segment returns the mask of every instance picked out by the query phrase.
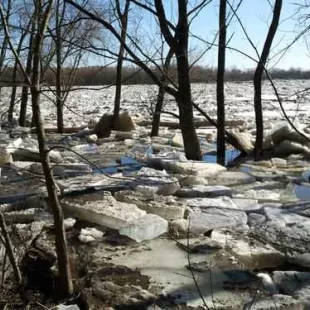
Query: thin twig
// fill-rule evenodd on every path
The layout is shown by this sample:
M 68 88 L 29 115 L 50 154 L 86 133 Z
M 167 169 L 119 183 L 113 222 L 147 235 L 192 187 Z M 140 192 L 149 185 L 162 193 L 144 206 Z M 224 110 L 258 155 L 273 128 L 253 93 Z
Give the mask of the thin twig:
M 187 246 L 188 250 L 187 252 L 188 268 L 190 271 L 198 293 L 203 303 L 207 310 L 211 310 L 210 309 L 207 304 L 202 293 L 196 278 L 191 265 L 190 254 L 189 248 L 190 248 L 189 240 L 190 230 L 190 216 L 189 218 L 187 234 Z M 209 284 L 212 285 L 212 283 Z
M 20 290 L 21 288 L 22 282 L 22 278 L 20 270 L 15 258 L 13 250 L 13 246 L 11 240 L 7 231 L 7 228 L 5 223 L 5 219 L 1 211 L 0 213 L 0 226 L 3 237 L 5 242 L 4 245 L 6 249 L 8 256 L 14 272 L 16 282 Z

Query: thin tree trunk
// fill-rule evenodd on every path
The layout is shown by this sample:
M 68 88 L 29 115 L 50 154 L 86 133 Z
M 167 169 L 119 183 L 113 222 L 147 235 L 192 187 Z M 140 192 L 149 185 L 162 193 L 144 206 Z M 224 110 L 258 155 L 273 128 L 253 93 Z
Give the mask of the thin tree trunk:
M 217 136 L 217 163 L 225 166 L 225 100 L 224 87 L 225 65 L 225 60 L 226 38 L 226 0 L 220 0 L 219 23 L 219 36 L 218 59 L 217 82 Z
M 56 3 L 56 36 L 55 40 L 56 56 L 56 98 L 57 120 L 57 125 L 58 133 L 63 133 L 64 131 L 63 109 L 62 88 L 62 58 L 61 60 L 62 54 L 62 44 L 60 18 L 60 1 L 58 0 Z M 64 6 L 62 10 L 65 10 Z
M 1 230 L 4 240 L 5 244 L 4 245 L 5 247 L 14 273 L 15 279 L 19 288 L 21 288 L 22 284 L 22 278 L 20 270 L 15 258 L 13 248 L 13 246 L 6 227 L 5 219 L 1 211 L 0 214 L 0 226 Z
M 282 4 L 282 0 L 275 0 L 275 4 L 273 13 L 273 17 L 263 49 L 255 72 L 253 81 L 254 85 L 254 106 L 255 112 L 256 130 L 255 153 L 255 159 L 258 160 L 263 154 L 264 125 L 263 122 L 262 100 L 261 96 L 262 88 L 262 77 L 264 70 L 270 51 L 273 41 L 275 35 L 277 30 L 281 13 Z
M 1 97 L 2 89 L 1 82 L 1 78 L 5 69 L 4 63 L 8 46 L 8 41 L 6 37 L 5 37 L 2 43 L 0 55 L 0 95 Z M 7 24 L 8 26 L 11 13 L 12 5 L 11 6 L 12 2 L 13 1 L 9 0 L 7 2 L 7 7 L 5 19 L 6 24 Z
M 121 24 L 121 41 L 118 55 L 117 66 L 116 82 L 115 99 L 114 103 L 113 122 L 114 123 L 117 119 L 119 115 L 120 109 L 121 92 L 122 84 L 122 71 L 124 54 L 125 50 L 124 45 L 126 41 L 127 31 L 128 19 L 128 15 L 130 2 L 131 1 L 127 0 L 126 1 L 125 7 L 123 13 L 122 12 L 121 14 L 119 1 L 116 3 L 117 9 Z
M 4 68 L 4 63 L 7 47 L 7 41 L 8 40 L 4 39 L 2 44 L 0 56 L 0 97 L 2 92 L 1 80 L 1 76 L 3 75 L 4 70 L 3 66 Z
M 13 83 L 11 95 L 9 108 L 8 115 L 8 122 L 10 122 L 10 124 L 13 120 L 13 116 L 15 103 L 17 90 L 17 80 L 16 82 L 19 65 L 17 60 L 15 60 L 13 71 L 13 78 L 12 76 Z M 29 29 L 30 25 L 30 23 L 29 22 L 26 28 L 21 35 L 17 48 L 16 52 L 18 57 L 19 57 L 22 47 L 23 43 Z
M 154 113 L 152 121 L 151 137 L 154 136 L 158 136 L 159 132 L 160 121 L 161 113 L 163 105 L 165 94 L 165 85 L 160 85 L 158 89 L 157 99 Z M 163 84 L 165 83 L 165 78 L 162 77 L 162 80 Z
M 152 123 L 151 136 L 158 136 L 159 132 L 160 121 L 161 113 L 163 105 L 165 94 L 165 88 L 167 81 L 167 76 L 172 57 L 174 53 L 172 48 L 170 48 L 165 61 L 163 69 L 164 73 L 161 78 L 162 83 L 159 87 L 158 91 L 157 100 L 153 117 Z
M 24 83 L 25 84 L 22 88 L 21 99 L 20 111 L 19 118 L 19 125 L 23 127 L 26 127 L 27 106 L 28 102 L 29 85 L 27 85 L 27 79 L 25 76 Z M 35 23 L 36 22 L 32 21 L 31 32 L 29 38 L 28 48 L 28 52 L 25 71 L 26 71 L 27 76 L 30 77 L 31 75 L 32 68 L 33 52 L 33 46 L 35 27 Z
M 60 276 L 59 291 L 62 296 L 66 297 L 72 295 L 73 289 L 68 253 L 66 238 L 63 220 L 63 213 L 59 202 L 50 164 L 48 150 L 45 141 L 45 134 L 40 107 L 41 79 L 41 63 L 40 59 L 43 36 L 45 32 L 46 25 L 42 24 L 45 16 L 45 24 L 49 19 L 50 13 L 53 0 L 50 0 L 43 14 L 37 13 L 38 22 L 37 22 L 39 30 L 35 36 L 34 43 L 33 66 L 33 72 L 31 82 L 32 108 L 34 121 L 35 123 L 39 148 L 40 156 L 45 177 L 49 200 L 53 212 L 55 231 L 55 239 L 59 273 Z M 42 8 L 38 6 L 37 10 L 40 12 Z
M 13 78 L 13 84 L 11 94 L 10 103 L 8 113 L 8 122 L 11 123 L 13 122 L 13 116 L 15 103 L 17 88 L 16 84 L 17 70 L 18 64 L 19 63 L 15 62 L 13 70 L 13 75 L 12 80 Z

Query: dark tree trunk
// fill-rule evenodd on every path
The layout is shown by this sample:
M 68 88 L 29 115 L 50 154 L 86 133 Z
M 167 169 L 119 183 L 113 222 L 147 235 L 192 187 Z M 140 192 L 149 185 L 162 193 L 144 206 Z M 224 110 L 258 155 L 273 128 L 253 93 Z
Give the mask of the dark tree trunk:
M 187 16 L 187 0 L 178 0 L 179 8 L 179 20 L 176 32 L 175 49 L 177 64 L 179 88 L 176 100 L 179 108 L 180 126 L 183 138 L 185 153 L 187 158 L 193 160 L 197 160 L 201 159 L 200 145 L 194 124 L 192 100 L 191 95 L 191 89 L 189 73 L 188 50 L 188 42 L 189 28 Z
M 219 36 L 218 59 L 217 82 L 217 136 L 217 163 L 225 166 L 225 102 L 224 87 L 225 65 L 225 60 L 226 38 L 226 0 L 220 0 L 219 19 Z
M 8 122 L 11 123 L 13 122 L 13 117 L 15 102 L 16 97 L 17 87 L 16 85 L 13 85 L 12 88 L 10 102 L 8 113 Z M 15 70 L 17 71 L 17 68 L 16 70 L 14 65 L 13 79 L 16 79 L 16 75 Z
M 64 131 L 64 127 L 63 108 L 62 87 L 61 86 L 61 73 L 62 69 L 61 60 L 61 51 L 58 47 L 57 50 L 56 55 L 57 60 L 56 77 L 56 99 L 57 119 L 57 132 L 59 133 L 63 133 Z
M 13 117 L 15 102 L 17 89 L 16 82 L 18 64 L 19 63 L 15 62 L 13 70 L 13 77 L 12 75 L 13 84 L 11 94 L 10 103 L 8 113 L 8 122 L 11 123 L 13 122 Z M 20 53 L 18 52 L 17 52 L 18 54 Z
M 19 125 L 23 127 L 26 127 L 26 120 L 28 99 L 29 87 L 27 84 L 27 80 L 25 77 L 24 84 L 26 84 L 22 87 L 21 100 L 20 110 L 19 119 Z M 35 28 L 35 24 L 36 23 L 32 22 L 31 32 L 29 38 L 28 48 L 28 52 L 25 71 L 26 71 L 27 76 L 31 76 L 32 67 L 33 53 L 33 45 Z
M 39 148 L 40 156 L 45 178 L 49 201 L 53 212 L 55 231 L 55 239 L 58 262 L 58 267 L 60 279 L 59 288 L 59 292 L 62 296 L 67 297 L 71 295 L 73 291 L 68 252 L 65 232 L 63 220 L 63 213 L 59 202 L 50 164 L 48 151 L 45 140 L 45 134 L 40 107 L 41 79 L 41 50 L 43 37 L 45 30 L 41 16 L 45 17 L 45 21 L 48 21 L 53 0 L 50 0 L 44 13 L 41 12 L 42 8 L 38 5 L 37 11 L 38 29 L 34 39 L 33 72 L 31 82 L 32 108 L 34 121 L 35 123 Z
M 262 99 L 261 100 L 262 84 L 262 77 L 272 44 L 275 35 L 278 27 L 281 12 L 282 4 L 282 0 L 276 0 L 273 13 L 273 17 L 263 49 L 254 75 L 254 104 L 255 112 L 256 130 L 255 153 L 255 159 L 258 160 L 263 154 L 264 125 L 263 122 Z
M 165 16 L 165 12 L 162 0 L 154 0 L 154 4 L 161 31 L 169 47 L 174 49 L 176 55 L 178 71 L 179 86 L 178 90 L 170 86 L 166 86 L 166 89 L 177 101 L 180 113 L 180 125 L 183 137 L 185 152 L 188 159 L 201 159 L 200 145 L 194 125 L 193 118 L 193 104 L 191 100 L 191 91 L 189 78 L 188 51 L 188 43 L 189 29 L 187 11 L 188 0 L 178 0 L 179 14 L 179 19 L 178 24 L 175 28 L 175 36 L 172 35 L 169 26 L 169 24 Z M 65 0 L 65 1 L 101 24 L 115 36 L 120 43 L 122 42 L 120 36 L 114 27 L 107 21 L 90 12 L 72 0 Z M 157 85 L 161 84 L 155 72 L 143 62 L 127 44 L 124 45 L 125 49 L 132 58 L 136 64 L 140 67 L 155 81 Z
M 162 109 L 165 95 L 165 87 L 164 85 L 160 85 L 158 91 L 156 104 L 154 113 L 152 121 L 151 137 L 154 136 L 158 136 L 159 133 L 160 119 Z M 162 78 L 162 82 L 164 83 L 164 81 Z
M 62 87 L 61 83 L 62 83 L 62 43 L 60 19 L 60 1 L 58 0 L 56 3 L 56 35 L 55 39 L 56 57 L 56 75 L 55 79 L 56 94 L 56 98 L 57 120 L 57 129 L 58 133 L 63 133 L 64 131 L 63 108 Z M 63 12 L 65 10 L 64 6 L 63 8 Z
M 159 86 L 156 105 L 155 107 L 155 111 L 153 117 L 152 123 L 151 136 L 158 136 L 159 132 L 160 121 L 161 113 L 164 101 L 165 93 L 165 87 L 167 83 L 167 77 L 170 64 L 174 53 L 172 48 L 170 48 L 165 61 L 163 70 L 163 74 L 161 78 L 161 85 Z
M 1 48 L 0 57 L 0 81 L 3 74 L 4 68 L 5 67 L 4 64 L 5 59 L 8 46 L 8 41 L 6 37 L 3 40 Z M 8 26 L 9 22 L 9 18 L 10 20 L 12 5 L 11 7 L 12 1 L 10 0 L 8 0 L 6 5 L 6 12 L 5 21 Z M 2 91 L 2 87 L 0 82 L 0 97 L 1 95 Z
M 19 65 L 18 61 L 16 59 L 14 65 L 13 70 L 13 74 L 12 79 L 13 83 L 11 95 L 9 108 L 8 113 L 8 122 L 12 122 L 13 120 L 13 116 L 15 104 L 17 89 L 17 76 Z M 22 47 L 23 43 L 28 31 L 29 31 L 30 23 L 29 23 L 25 30 L 21 35 L 16 51 L 18 57 L 19 57 Z
M 7 47 L 7 41 L 8 40 L 4 39 L 2 45 L 0 55 L 0 81 L 4 70 L 4 63 Z M 0 97 L 1 95 L 2 91 L 2 87 L 0 82 Z
M 57 116 L 57 132 L 59 133 L 63 133 L 64 131 L 64 126 L 63 109 L 63 102 L 61 98 L 57 98 L 56 100 Z M 57 92 L 56 91 L 57 96 L 61 95 L 61 93 Z
M 116 82 L 115 99 L 114 103 L 113 122 L 114 123 L 117 119 L 119 115 L 120 109 L 121 94 L 122 82 L 122 71 L 124 54 L 125 50 L 124 45 L 126 41 L 127 32 L 128 16 L 130 2 L 131 1 L 127 0 L 126 1 L 125 7 L 123 13 L 121 11 L 119 1 L 117 1 L 117 9 L 121 25 L 121 41 L 118 55 L 117 66 Z
M 19 119 L 19 125 L 23 127 L 26 127 L 27 123 L 26 121 L 27 111 L 28 99 L 28 95 L 29 87 L 28 86 L 24 86 L 22 87 L 21 100 L 20 110 Z M 27 72 L 27 68 L 26 66 L 26 70 Z

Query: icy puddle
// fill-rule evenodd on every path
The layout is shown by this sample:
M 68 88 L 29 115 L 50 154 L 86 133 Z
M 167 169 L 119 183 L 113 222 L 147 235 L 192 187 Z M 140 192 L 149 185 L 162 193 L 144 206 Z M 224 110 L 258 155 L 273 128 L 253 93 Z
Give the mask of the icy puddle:
M 299 200 L 310 200 L 310 187 L 305 185 L 295 185 L 294 192 L 296 196 Z
M 126 156 L 122 156 L 119 161 L 117 159 L 116 161 L 111 163 L 111 166 L 101 168 L 100 170 L 96 168 L 93 169 L 93 172 L 96 173 L 112 174 L 120 172 L 123 172 L 125 175 L 131 172 L 140 170 L 144 165 L 133 158 Z
M 241 152 L 235 149 L 227 149 L 225 153 L 225 165 L 226 165 L 240 155 Z M 213 152 L 209 152 L 203 155 L 202 160 L 203 161 L 210 163 L 216 163 L 217 161 L 217 156 L 216 151 L 211 151 Z
M 167 239 L 160 238 L 149 241 L 144 244 L 149 247 L 149 251 L 136 252 L 132 251 L 123 256 L 113 257 L 112 264 L 123 265 L 132 269 L 138 268 L 142 275 L 149 276 L 154 286 L 160 286 L 164 295 L 168 294 L 174 298 L 176 303 L 184 304 L 185 303 L 189 306 L 196 307 L 203 306 L 202 300 L 199 294 L 191 273 L 188 268 L 188 254 L 186 250 L 182 250 L 174 241 Z M 202 254 L 191 254 L 190 259 L 191 265 L 193 270 L 195 265 L 203 264 L 205 267 L 199 270 L 201 272 L 193 271 L 201 292 L 208 306 L 212 308 L 225 309 L 226 306 L 237 306 L 242 304 L 249 297 L 248 293 L 237 292 L 225 290 L 223 286 L 224 282 L 230 279 L 217 265 L 218 259 L 213 258 L 213 254 L 200 253 Z M 187 240 L 179 240 L 185 244 Z M 191 239 L 191 244 L 193 243 L 193 239 Z

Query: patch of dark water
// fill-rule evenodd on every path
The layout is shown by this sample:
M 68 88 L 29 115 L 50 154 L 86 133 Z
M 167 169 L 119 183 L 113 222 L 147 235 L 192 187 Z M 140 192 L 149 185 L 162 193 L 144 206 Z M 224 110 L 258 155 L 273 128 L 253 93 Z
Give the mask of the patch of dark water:
M 234 285 L 232 284 L 239 285 L 250 285 L 254 282 L 255 284 L 258 280 L 258 279 L 254 273 L 250 271 L 244 270 L 239 270 L 235 269 L 237 270 L 225 270 L 223 271 L 224 273 L 228 278 L 224 285 L 228 286 L 229 284 Z
M 95 173 L 114 174 L 114 173 L 123 172 L 126 176 L 126 174 L 140 170 L 140 169 L 145 165 L 133 158 L 128 156 L 122 156 L 119 160 L 115 160 L 114 164 L 111 165 L 107 167 L 103 167 L 99 169 L 94 167 L 93 172 Z
M 304 185 L 295 185 L 294 188 L 294 192 L 296 196 L 299 200 L 310 200 L 310 186 Z
M 233 149 L 227 149 L 225 152 L 225 165 L 232 161 L 239 156 L 241 152 L 239 150 Z M 203 155 L 202 160 L 209 163 L 216 163 L 217 161 L 217 155 L 216 151 L 211 151 L 213 152 L 208 152 Z

